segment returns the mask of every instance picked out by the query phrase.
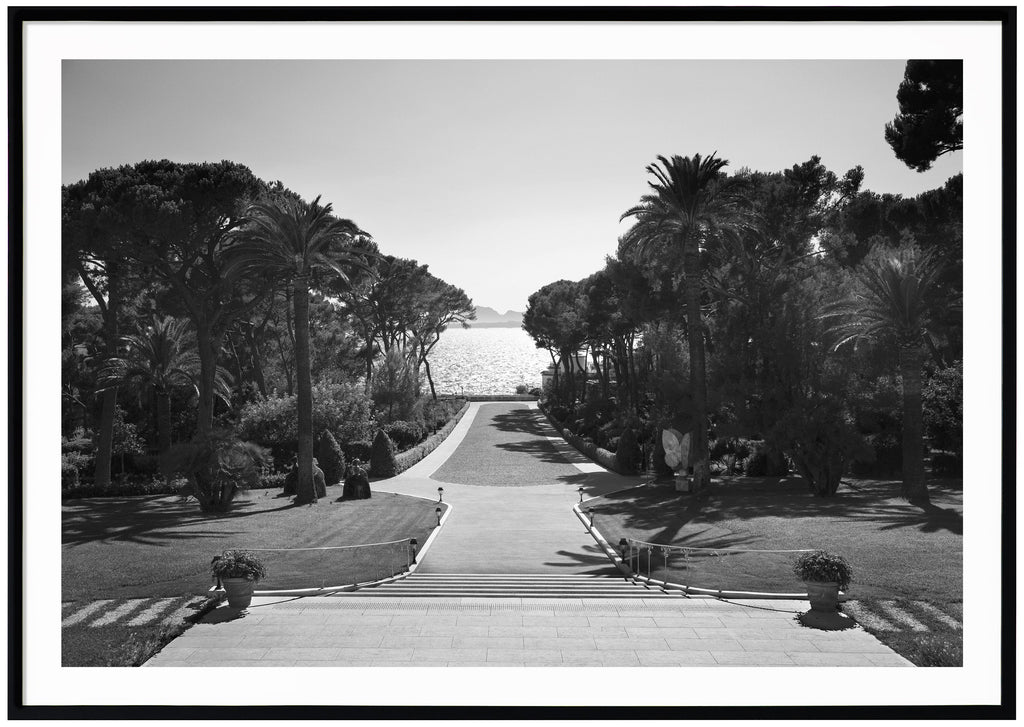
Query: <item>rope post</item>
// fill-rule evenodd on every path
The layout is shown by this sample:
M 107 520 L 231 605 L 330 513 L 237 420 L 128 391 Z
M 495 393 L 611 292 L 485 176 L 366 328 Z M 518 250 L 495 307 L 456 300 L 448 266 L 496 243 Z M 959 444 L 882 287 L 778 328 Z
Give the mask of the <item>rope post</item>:
M 416 557 L 417 555 L 417 549 L 418 541 L 415 537 L 409 540 L 409 549 L 411 556 L 411 561 L 410 566 L 417 563 Z
M 668 576 L 667 562 L 669 549 L 667 547 L 663 547 L 661 550 L 663 557 L 663 586 L 667 586 L 667 574 Z

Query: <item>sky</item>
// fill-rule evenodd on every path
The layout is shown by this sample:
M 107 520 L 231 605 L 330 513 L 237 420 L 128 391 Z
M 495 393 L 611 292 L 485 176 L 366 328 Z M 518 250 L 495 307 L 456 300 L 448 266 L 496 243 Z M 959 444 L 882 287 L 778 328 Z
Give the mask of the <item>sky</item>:
M 906 62 L 902 59 L 834 61 L 137 61 L 64 61 L 62 71 L 62 182 L 76 182 L 98 168 L 164 158 L 180 162 L 228 160 L 243 163 L 265 181 L 279 180 L 308 200 L 318 196 L 373 235 L 383 252 L 424 262 L 434 274 L 464 289 L 477 305 L 524 311 L 529 294 L 555 279 L 580 279 L 600 269 L 626 227 L 618 218 L 647 191 L 646 166 L 660 156 L 716 153 L 730 163 L 727 170 L 779 171 L 817 155 L 838 175 L 859 164 L 865 168 L 864 189 L 911 196 L 939 186 L 962 169 L 962 152 L 941 157 L 927 173 L 917 173 L 898 161 L 884 139 L 883 128 L 898 112 L 895 96 Z

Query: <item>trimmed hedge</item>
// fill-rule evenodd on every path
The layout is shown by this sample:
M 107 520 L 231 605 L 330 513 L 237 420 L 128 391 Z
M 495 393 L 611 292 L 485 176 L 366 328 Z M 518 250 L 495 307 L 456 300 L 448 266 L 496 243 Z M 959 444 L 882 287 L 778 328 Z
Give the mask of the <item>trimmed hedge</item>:
M 601 448 L 588 440 L 573 434 L 561 426 L 549 415 L 545 409 L 541 408 L 550 423 L 570 444 L 583 454 L 603 467 L 613 472 L 624 475 L 635 475 L 636 471 L 623 471 L 617 461 L 615 453 Z
M 398 473 L 396 462 L 396 449 L 393 442 L 384 430 L 378 430 L 373 442 L 370 460 L 370 475 L 383 478 L 393 477 Z
M 332 485 L 342 482 L 345 475 L 345 457 L 336 440 L 329 430 L 325 430 L 317 442 L 316 454 L 319 465 L 323 471 L 326 483 Z
M 447 438 L 469 408 L 468 401 L 437 433 L 415 447 L 399 454 L 396 457 L 396 474 L 405 471 L 423 459 L 432 452 Z

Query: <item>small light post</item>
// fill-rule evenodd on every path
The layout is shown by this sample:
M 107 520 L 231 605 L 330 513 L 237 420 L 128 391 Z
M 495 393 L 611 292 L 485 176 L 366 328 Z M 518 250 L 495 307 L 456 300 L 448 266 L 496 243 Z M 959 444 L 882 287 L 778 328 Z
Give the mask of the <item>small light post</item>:
M 441 518 L 442 508 L 438 507 L 435 510 L 436 515 L 437 519 L 437 524 L 438 528 L 440 526 Z
M 627 556 L 628 544 L 627 540 L 625 538 L 621 538 L 619 542 L 619 547 L 621 555 L 623 561 L 626 561 Z
M 416 538 L 412 538 L 409 543 L 411 551 L 411 563 L 416 565 L 417 561 L 416 560 L 418 541 Z
M 589 508 L 585 511 L 590 523 L 590 527 L 594 525 L 594 513 L 592 509 Z
M 438 502 L 443 502 L 443 487 L 438 487 L 437 489 L 439 497 Z
M 581 485 L 579 488 L 578 486 L 578 491 L 580 500 L 579 500 L 582 505 L 584 489 Z

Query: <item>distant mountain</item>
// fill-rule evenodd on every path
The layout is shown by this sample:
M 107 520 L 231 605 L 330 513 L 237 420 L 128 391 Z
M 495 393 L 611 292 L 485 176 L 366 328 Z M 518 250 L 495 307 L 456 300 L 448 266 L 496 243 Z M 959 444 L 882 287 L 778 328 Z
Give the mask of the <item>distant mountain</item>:
M 504 314 L 498 313 L 495 309 L 484 306 L 478 306 L 476 309 L 476 320 L 469 325 L 476 327 L 519 327 L 522 323 L 523 313 L 518 311 L 508 311 Z

